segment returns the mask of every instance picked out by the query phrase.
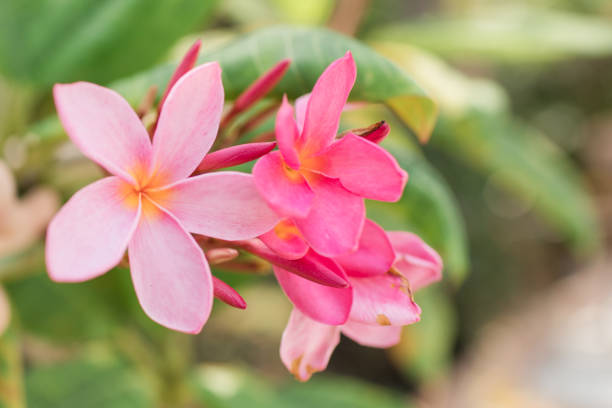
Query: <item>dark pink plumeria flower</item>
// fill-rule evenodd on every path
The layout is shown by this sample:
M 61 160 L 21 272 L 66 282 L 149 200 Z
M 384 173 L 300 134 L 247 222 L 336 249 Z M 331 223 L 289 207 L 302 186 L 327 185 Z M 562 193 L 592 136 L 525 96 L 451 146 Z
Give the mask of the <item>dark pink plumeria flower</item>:
M 282 216 L 288 218 L 299 231 L 309 246 L 320 254 L 333 257 L 352 251 L 357 247 L 365 218 L 364 198 L 386 201 L 395 201 L 400 198 L 408 177 L 390 154 L 376 144 L 351 133 L 336 141 L 340 117 L 356 78 L 356 66 L 349 51 L 345 56 L 332 63 L 321 75 L 308 98 L 302 98 L 296 103 L 297 113 L 295 119 L 292 107 L 285 97 L 276 117 L 276 134 L 279 150 L 270 153 L 258 160 L 253 170 L 256 185 L 269 204 Z
M 295 306 L 282 337 L 280 353 L 283 364 L 301 381 L 308 380 L 313 372 L 324 370 L 342 334 L 365 346 L 381 348 L 391 347 L 399 342 L 402 326 L 416 322 L 420 317 L 420 309 L 412 299 L 411 290 L 417 290 L 441 279 L 442 261 L 438 254 L 415 235 L 405 232 L 388 232 L 385 240 L 379 226 L 367 220 L 359 248 L 353 255 L 346 255 L 336 261 L 346 272 L 353 291 L 353 300 L 346 322 L 331 325 L 328 318 L 318 305 L 323 302 L 323 307 L 332 308 L 343 304 L 342 295 L 333 300 L 331 290 L 306 281 L 298 282 L 286 273 L 276 270 L 280 282 Z M 390 256 L 379 241 L 390 240 L 394 254 Z M 388 272 L 389 260 L 393 265 L 393 272 Z M 378 250 L 386 251 L 376 256 Z
M 208 263 L 202 251 L 190 233 L 195 233 L 226 240 L 248 239 L 264 233 L 275 225 L 278 218 L 259 195 L 251 175 L 237 172 L 219 172 L 189 177 L 197 168 L 215 140 L 223 107 L 224 94 L 221 79 L 221 70 L 217 63 L 207 63 L 173 79 L 175 83 L 164 98 L 163 105 L 152 143 L 146 130 L 135 113 L 123 98 L 112 90 L 84 82 L 56 85 L 54 91 L 56 106 L 63 125 L 71 139 L 85 155 L 112 174 L 80 190 L 64 206 L 49 225 L 47 236 L 46 259 L 49 276 L 55 281 L 78 282 L 94 278 L 115 267 L 128 249 L 132 279 L 138 298 L 144 310 L 151 319 L 169 328 L 190 333 L 198 333 L 209 317 L 213 300 L 213 281 Z

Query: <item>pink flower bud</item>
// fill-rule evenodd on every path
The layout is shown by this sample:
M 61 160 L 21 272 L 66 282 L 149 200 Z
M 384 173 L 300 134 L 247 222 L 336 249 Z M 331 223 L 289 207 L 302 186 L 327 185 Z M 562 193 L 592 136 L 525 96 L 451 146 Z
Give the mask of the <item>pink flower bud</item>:
M 227 284 L 218 278 L 213 276 L 214 295 L 216 298 L 233 307 L 241 309 L 246 309 L 247 304 L 237 291 Z

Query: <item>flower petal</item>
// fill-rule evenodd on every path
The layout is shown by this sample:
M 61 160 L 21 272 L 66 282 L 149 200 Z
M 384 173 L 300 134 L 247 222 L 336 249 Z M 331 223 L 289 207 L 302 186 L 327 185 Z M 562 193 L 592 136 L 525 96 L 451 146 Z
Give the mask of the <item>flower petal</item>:
M 402 277 L 389 274 L 381 276 L 349 279 L 354 289 L 354 301 L 350 316 L 350 320 L 362 323 L 385 326 L 394 325 L 407 325 L 419 321 L 421 311 L 418 305 L 413 301 L 408 282 Z
M 158 112 L 161 112 L 166 99 L 167 99 L 169 93 L 176 82 L 185 74 L 193 68 L 197 60 L 197 56 L 198 56 L 201 45 L 201 40 L 197 40 L 190 48 L 183 57 L 180 63 L 175 70 L 167 85 L 158 107 Z
M 162 194 L 163 198 L 158 203 L 169 211 L 180 220 L 181 224 L 190 232 L 227 240 L 239 240 L 253 238 L 270 230 L 279 221 L 279 217 L 266 203 L 257 190 L 252 175 L 238 172 L 216 172 L 188 178 L 176 183 L 164 190 L 168 194 Z
M 314 197 L 314 193 L 304 178 L 301 174 L 285 167 L 282 157 L 280 152 L 276 151 L 268 154 L 258 160 L 253 169 L 253 174 L 257 188 L 262 195 L 271 207 L 284 216 L 304 218 L 308 213 L 312 205 Z
M 280 352 L 281 359 L 288 370 L 300 381 L 307 381 L 314 372 L 325 370 L 333 351 L 340 340 L 340 328 L 337 326 L 332 326 L 319 323 L 302 314 L 298 309 L 294 308 L 290 316 L 289 321 L 283 333 L 281 341 Z
M 375 326 L 373 325 L 360 323 L 349 320 L 346 324 L 341 327 L 342 333 L 354 341 L 363 346 L 381 348 L 387 348 L 399 343 L 401 336 L 402 326 Z
M 353 299 L 353 292 L 351 287 L 337 288 L 318 284 L 275 266 L 273 268 L 278 281 L 286 295 L 298 309 L 309 317 L 319 322 L 327 324 L 336 325 L 343 324 L 348 318 Z M 344 272 L 336 265 L 337 274 L 346 278 Z M 331 259 L 320 257 L 322 262 L 326 261 L 330 264 L 334 264 Z
M 309 247 L 302 237 L 294 223 L 289 219 L 283 219 L 274 228 L 259 237 L 266 245 L 282 258 L 293 260 L 299 259 L 305 256 L 308 251 Z
M 334 258 L 346 272 L 348 276 L 359 277 L 364 277 L 380 275 L 387 273 L 393 264 L 395 257 L 395 253 L 387 236 L 384 230 L 371 220 L 366 219 L 359 243 L 359 247 L 356 251 Z
M 56 108 L 60 119 L 69 137 L 77 146 L 83 154 L 103 167 L 111 173 L 133 183 L 147 171 L 152 152 L 148 133 L 131 107 L 119 94 L 112 90 L 93 84 L 85 82 L 78 82 L 71 84 L 56 84 L 53 89 Z
M 91 184 L 78 191 L 60 210 L 51 222 L 47 230 L 46 247 L 46 263 L 49 276 L 55 281 L 66 282 L 79 282 L 94 278 L 106 272 L 120 262 L 137 225 L 140 212 L 139 200 L 126 182 L 117 177 L 107 177 Z
M 172 88 L 165 102 L 153 140 L 153 168 L 160 178 L 155 181 L 160 185 L 165 185 L 189 176 L 203 159 L 215 140 L 223 107 L 224 94 L 221 78 L 221 69 L 217 63 L 207 63 L 196 68 L 183 75 Z
M 209 317 L 213 300 L 213 283 L 209 267 L 202 251 L 193 238 L 172 215 L 158 208 L 147 199 L 143 199 L 143 215 L 128 248 L 132 278 L 137 296 L 144 311 L 153 320 L 162 325 L 171 329 L 194 334 L 199 332 Z
M 303 130 L 300 141 L 305 155 L 314 154 L 327 146 L 334 140 L 339 126 L 340 116 L 356 78 L 356 67 L 350 51 L 345 56 L 335 61 L 326 68 L 317 81 L 311 93 L 306 111 Z
M 213 275 L 214 292 L 214 296 L 230 306 L 241 309 L 246 309 L 247 304 L 238 292 L 225 282 L 214 276 Z
M 284 96 L 276 118 L 275 131 L 278 144 L 284 160 L 288 166 L 294 169 L 299 169 L 300 163 L 298 155 L 295 146 L 299 136 L 297 126 L 295 121 L 292 107 L 287 100 L 286 94 Z
M 389 231 L 387 234 L 391 242 L 396 253 L 396 258 L 394 266 L 401 274 L 409 280 L 411 287 L 415 291 L 434 282 L 439 281 L 442 276 L 443 263 L 441 258 L 435 250 L 430 247 L 419 237 L 415 234 L 402 231 Z
M 305 218 L 295 218 L 295 222 L 307 243 L 316 251 L 324 256 L 335 257 L 353 251 L 357 248 L 365 217 L 365 208 L 363 199 L 346 190 L 338 180 L 319 175 L 311 174 L 307 179 L 315 195 L 310 212 Z
M 235 166 L 257 159 L 273 150 L 276 145 L 276 142 L 263 142 L 259 143 L 247 143 L 233 146 L 215 151 L 206 155 L 194 173 L 198 174 L 224 168 Z
M 316 170 L 329 177 L 338 178 L 344 187 L 355 194 L 365 198 L 382 201 L 396 201 L 400 199 L 408 177 L 407 173 L 401 169 L 393 156 L 378 145 L 354 134 L 349 134 L 334 143 L 313 159 L 317 166 Z
M 310 99 L 311 93 L 302 95 L 295 100 L 295 110 L 296 122 L 300 135 L 303 130 L 304 122 L 309 99 Z

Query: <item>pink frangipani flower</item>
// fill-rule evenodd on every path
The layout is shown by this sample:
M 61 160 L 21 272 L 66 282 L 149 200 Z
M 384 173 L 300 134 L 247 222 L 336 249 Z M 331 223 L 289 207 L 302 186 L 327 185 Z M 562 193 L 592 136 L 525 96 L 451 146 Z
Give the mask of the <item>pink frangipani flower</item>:
M 132 278 L 138 299 L 147 315 L 160 324 L 172 329 L 190 333 L 198 333 L 208 318 L 212 306 L 214 286 L 206 258 L 190 232 L 226 240 L 238 240 L 252 238 L 265 232 L 274 226 L 279 219 L 259 196 L 251 175 L 235 172 L 219 172 L 190 177 L 212 145 L 216 137 L 224 99 L 220 68 L 217 63 L 208 63 L 193 69 L 177 80 L 165 99 L 152 142 L 137 116 L 125 100 L 112 90 L 84 82 L 54 86 L 54 97 L 60 119 L 70 138 L 84 154 L 112 174 L 87 186 L 75 194 L 58 213 L 47 230 L 46 261 L 49 275 L 53 280 L 63 282 L 79 282 L 97 277 L 115 266 L 122 259 L 127 247 Z
M 349 260 L 350 254 L 337 261 L 346 271 L 353 289 L 353 301 L 348 320 L 340 324 L 329 324 L 313 317 L 312 307 L 304 308 L 304 304 L 295 302 L 295 288 L 283 287 L 295 305 L 282 338 L 280 351 L 281 359 L 289 371 L 302 381 L 308 380 L 313 373 L 325 369 L 334 349 L 339 342 L 341 333 L 362 345 L 371 347 L 386 348 L 399 343 L 402 326 L 419 321 L 420 309 L 413 301 L 411 290 L 423 287 L 441 278 L 442 261 L 436 252 L 415 235 L 405 232 L 386 233 L 396 253 L 391 257 L 392 268 L 380 274 L 384 265 L 381 261 L 390 259 L 386 254 L 368 265 L 362 262 L 372 253 L 374 241 L 382 239 L 379 227 L 367 220 L 363 233 L 369 237 L 362 240 L 353 260 Z M 318 288 L 315 292 L 311 292 L 312 301 L 316 303 L 321 292 Z
M 309 97 L 303 97 L 296 101 L 296 117 L 285 96 L 277 115 L 275 128 L 279 151 L 273 151 L 259 159 L 253 169 L 256 185 L 269 204 L 282 216 L 290 219 L 312 249 L 325 256 L 336 256 L 355 250 L 366 218 L 363 198 L 386 201 L 395 201 L 400 198 L 408 176 L 391 155 L 375 143 L 350 133 L 336 141 L 340 117 L 356 78 L 356 67 L 350 52 L 332 63 L 322 74 L 316 83 Z

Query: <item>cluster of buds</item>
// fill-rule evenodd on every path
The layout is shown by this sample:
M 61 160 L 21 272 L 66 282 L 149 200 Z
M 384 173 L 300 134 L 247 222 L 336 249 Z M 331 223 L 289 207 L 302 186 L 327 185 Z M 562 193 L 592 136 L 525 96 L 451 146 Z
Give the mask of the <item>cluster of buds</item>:
M 140 119 L 153 108 L 153 98 L 148 98 L 136 113 L 117 92 L 89 83 L 58 84 L 53 88 L 57 111 L 66 132 L 79 149 L 110 175 L 76 192 L 48 225 L 46 258 L 49 277 L 58 282 L 84 281 L 99 276 L 121 262 L 126 251 L 136 294 L 145 313 L 157 323 L 178 331 L 198 334 L 210 315 L 214 296 L 233 307 L 246 308 L 246 302 L 233 288 L 212 275 L 209 264 L 224 264 L 224 269 L 250 270 L 254 267 L 238 257 L 247 252 L 271 264 L 277 280 L 294 307 L 281 343 L 281 358 L 289 370 L 301 381 L 325 368 L 341 332 L 363 345 L 386 348 L 398 342 L 402 326 L 418 322 L 421 312 L 411 292 L 441 278 L 442 263 L 438 254 L 413 233 L 384 230 L 366 217 L 364 199 L 398 201 L 408 178 L 392 155 L 378 145 L 390 130 L 384 122 L 338 135 L 340 117 L 356 78 L 356 67 L 350 52 L 330 65 L 321 75 L 311 93 L 295 100 L 295 110 L 285 96 L 280 105 L 271 104 L 238 125 L 234 121 L 276 87 L 291 63 L 282 60 L 244 91 L 225 114 L 221 68 L 214 62 L 194 67 L 200 46 L 199 41 L 190 49 L 174 73 L 148 127 Z M 276 111 L 275 132 L 259 134 L 252 143 L 242 143 L 241 139 Z M 222 169 L 257 160 L 250 174 Z

